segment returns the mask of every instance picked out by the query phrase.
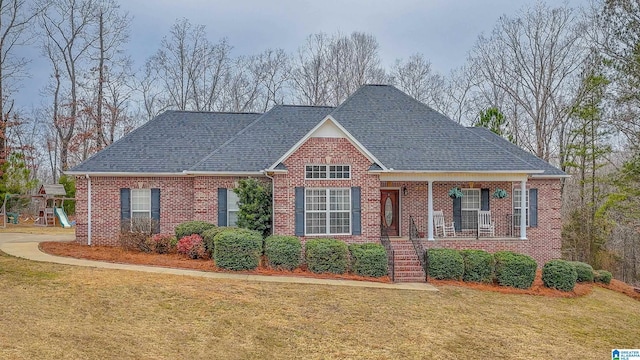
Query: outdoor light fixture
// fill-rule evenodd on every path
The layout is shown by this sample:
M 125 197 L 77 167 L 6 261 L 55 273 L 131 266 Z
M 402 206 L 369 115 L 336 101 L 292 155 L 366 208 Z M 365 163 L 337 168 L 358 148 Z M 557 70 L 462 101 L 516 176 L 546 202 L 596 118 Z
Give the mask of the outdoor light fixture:
M 408 190 L 406 186 L 407 185 L 403 185 L 402 190 L 403 195 L 406 196 L 408 194 Z

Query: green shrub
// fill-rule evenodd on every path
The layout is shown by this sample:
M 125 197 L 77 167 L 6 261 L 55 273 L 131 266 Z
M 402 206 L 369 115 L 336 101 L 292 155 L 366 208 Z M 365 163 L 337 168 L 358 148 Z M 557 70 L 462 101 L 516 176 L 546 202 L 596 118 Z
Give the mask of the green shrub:
M 279 269 L 293 270 L 299 266 L 301 262 L 302 245 L 299 239 L 294 236 L 285 236 L 273 235 L 265 238 L 265 253 L 269 266 Z
M 542 270 L 542 279 L 545 286 L 550 288 L 554 288 L 563 291 L 572 291 L 575 286 L 577 278 L 577 273 L 574 265 L 567 261 L 563 260 L 551 260 L 545 264 Z
M 257 268 L 259 264 L 262 251 L 262 237 L 260 232 L 246 229 L 223 230 L 214 237 L 214 259 L 217 266 L 225 269 L 234 270 L 251 270 Z
M 494 260 L 493 255 L 483 250 L 463 250 L 459 252 L 462 255 L 464 263 L 464 269 L 463 280 L 467 282 L 478 282 L 489 283 L 493 281 L 494 273 Z
M 494 254 L 495 264 L 495 274 L 499 285 L 504 286 L 509 286 L 517 288 L 526 289 L 531 287 L 535 278 L 537 264 L 535 260 L 529 256 L 508 251 L 499 251 Z
M 179 224 L 175 229 L 176 238 L 179 240 L 186 236 L 196 234 L 202 237 L 203 236 L 203 232 L 216 226 L 215 225 L 207 222 L 201 221 L 189 221 Z
M 459 280 L 462 278 L 464 271 L 464 263 L 463 258 L 459 251 L 452 249 L 431 249 L 427 251 L 428 265 L 428 276 L 437 279 L 452 279 Z
M 610 284 L 610 283 L 612 279 L 612 273 L 608 271 L 604 270 L 599 270 L 595 272 L 595 281 L 598 282 L 606 284 Z
M 327 272 L 331 273 L 342 274 L 347 271 L 348 261 L 348 247 L 344 242 L 334 239 L 313 239 L 306 242 L 306 260 L 309 270 L 315 273 L 323 273 Z
M 348 246 L 351 256 L 351 270 L 356 274 L 361 276 L 380 277 L 387 275 L 388 271 L 388 260 L 386 250 L 381 244 L 373 243 L 367 243 L 363 244 L 352 244 Z
M 594 271 L 591 265 L 583 262 L 574 261 L 570 263 L 574 266 L 577 273 L 577 282 L 594 282 Z
M 236 230 L 236 227 L 219 227 L 215 226 L 202 232 L 202 236 L 204 243 L 205 248 L 213 258 L 213 255 L 215 244 L 214 240 L 216 235 L 223 231 L 232 230 Z

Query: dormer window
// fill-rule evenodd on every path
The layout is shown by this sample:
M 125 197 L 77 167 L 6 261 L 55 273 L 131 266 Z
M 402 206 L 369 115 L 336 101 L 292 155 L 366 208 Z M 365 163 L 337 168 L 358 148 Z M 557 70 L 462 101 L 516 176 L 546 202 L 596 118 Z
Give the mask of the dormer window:
M 306 165 L 305 172 L 305 179 L 309 180 L 322 179 L 350 179 L 350 165 Z

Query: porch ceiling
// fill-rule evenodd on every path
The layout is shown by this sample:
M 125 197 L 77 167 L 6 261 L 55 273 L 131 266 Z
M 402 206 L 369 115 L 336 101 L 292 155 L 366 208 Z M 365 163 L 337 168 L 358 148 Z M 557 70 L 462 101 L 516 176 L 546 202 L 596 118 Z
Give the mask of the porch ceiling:
M 380 180 L 383 181 L 520 181 L 527 180 L 529 174 L 525 173 L 509 172 L 444 172 L 440 173 L 436 172 L 385 172 L 380 174 Z

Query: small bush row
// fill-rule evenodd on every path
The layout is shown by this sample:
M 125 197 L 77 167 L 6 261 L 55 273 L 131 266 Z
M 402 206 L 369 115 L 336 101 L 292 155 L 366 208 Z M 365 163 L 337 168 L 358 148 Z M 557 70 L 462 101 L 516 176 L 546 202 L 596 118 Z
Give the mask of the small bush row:
M 313 239 L 306 242 L 305 257 L 303 254 L 301 240 L 294 236 L 269 236 L 263 241 L 261 234 L 256 231 L 231 227 L 219 227 L 203 221 L 190 221 L 178 225 L 175 230 L 175 236 L 164 234 L 157 234 L 150 238 L 144 234 L 125 232 L 121 233 L 121 245 L 128 250 L 162 253 L 176 252 L 195 259 L 213 258 L 218 267 L 231 270 L 252 270 L 259 266 L 263 252 L 267 265 L 276 269 L 293 270 L 301 265 L 304 259 L 309 270 L 316 273 L 331 273 L 342 274 L 350 270 L 357 275 L 373 277 L 385 276 L 388 272 L 386 251 L 382 245 L 373 243 L 348 245 L 342 241 L 334 239 Z
M 489 283 L 496 280 L 499 285 L 526 289 L 530 287 L 534 281 L 537 265 L 534 259 L 529 256 L 508 251 L 502 251 L 492 254 L 481 250 L 432 249 L 427 251 L 428 267 L 428 276 L 437 279 L 446 279 L 461 280 L 469 282 L 480 282 Z

